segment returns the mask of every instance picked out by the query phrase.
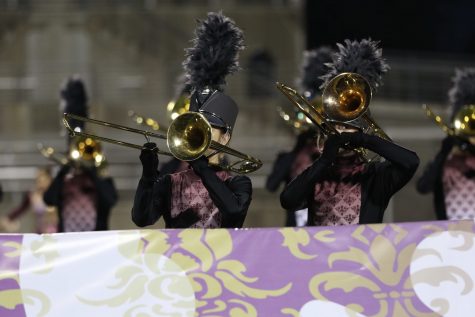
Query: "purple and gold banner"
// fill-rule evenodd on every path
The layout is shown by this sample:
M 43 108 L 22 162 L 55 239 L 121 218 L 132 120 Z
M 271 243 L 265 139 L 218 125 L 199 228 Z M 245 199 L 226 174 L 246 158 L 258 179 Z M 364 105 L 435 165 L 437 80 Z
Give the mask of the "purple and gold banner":
M 0 316 L 17 317 L 43 316 L 64 317 L 104 316 L 143 317 L 153 316 L 254 317 L 299 316 L 303 317 L 378 316 L 471 316 L 475 310 L 475 227 L 472 221 L 432 222 L 330 227 L 283 228 L 228 230 L 223 229 L 205 230 L 138 230 L 38 235 L 33 234 L 13 235 L 0 235 Z

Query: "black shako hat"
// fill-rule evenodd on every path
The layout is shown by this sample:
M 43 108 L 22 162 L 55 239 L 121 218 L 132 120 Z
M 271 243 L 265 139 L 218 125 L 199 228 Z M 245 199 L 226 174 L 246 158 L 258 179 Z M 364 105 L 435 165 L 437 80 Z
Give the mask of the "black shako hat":
M 80 78 L 76 77 L 69 77 L 65 83 L 60 92 L 60 97 L 65 101 L 65 105 L 61 112 L 72 114 L 84 117 L 88 117 L 88 108 L 87 103 L 88 99 L 84 83 Z M 85 123 L 86 122 L 72 119 L 70 121 L 70 126 L 74 129 L 78 128 L 84 131 Z
M 226 129 L 227 132 L 232 132 L 236 121 L 239 110 L 237 104 L 233 99 L 222 92 L 216 90 L 204 103 L 200 108 L 198 112 L 204 115 L 209 122 L 213 127 L 222 128 Z

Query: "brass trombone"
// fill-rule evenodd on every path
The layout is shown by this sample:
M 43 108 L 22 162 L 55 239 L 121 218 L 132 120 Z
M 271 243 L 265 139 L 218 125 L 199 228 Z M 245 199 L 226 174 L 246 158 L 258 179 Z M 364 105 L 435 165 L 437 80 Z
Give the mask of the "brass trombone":
M 321 129 L 323 133 L 327 135 L 339 133 L 333 126 L 329 124 L 324 116 L 321 111 L 316 109 L 309 101 L 295 90 L 284 84 L 277 81 L 276 86 L 292 103 L 295 106 L 312 122 L 319 128 Z
M 291 127 L 293 131 L 297 134 L 304 130 L 309 128 L 313 124 L 311 120 L 301 111 L 296 110 L 294 111 L 288 111 L 282 107 L 277 107 L 277 111 L 279 115 L 289 127 Z
M 58 153 L 52 146 L 45 147 L 42 143 L 38 143 L 37 147 L 40 153 L 46 158 L 62 166 L 65 165 L 80 165 L 86 167 L 92 167 L 93 164 L 101 173 L 105 172 L 105 167 L 107 166 L 107 162 L 102 152 L 100 143 L 89 137 L 82 137 L 72 140 L 68 155 Z
M 236 162 L 225 165 L 217 165 L 222 168 L 236 173 L 243 174 L 255 171 L 262 166 L 262 162 L 248 155 L 235 150 L 212 140 L 211 135 L 211 126 L 202 114 L 194 112 L 186 112 L 177 117 L 171 124 L 166 135 L 157 133 L 128 127 L 112 123 L 65 113 L 63 117 L 63 123 L 71 135 L 80 135 L 100 140 L 106 142 L 142 150 L 144 146 L 135 144 L 78 131 L 74 131 L 70 126 L 68 120 L 73 119 L 91 123 L 129 132 L 140 134 L 144 136 L 149 143 L 151 137 L 161 139 L 167 141 L 168 151 L 157 149 L 157 154 L 172 156 L 185 161 L 191 161 L 199 158 L 209 149 L 214 150 L 213 156 L 217 152 L 223 152 L 240 159 Z
M 340 134 L 335 127 L 336 124 L 345 125 L 358 128 L 369 134 L 374 134 L 387 140 L 392 141 L 389 137 L 374 121 L 367 113 L 372 94 L 369 83 L 361 75 L 354 73 L 343 73 L 334 77 L 325 88 L 322 95 L 322 103 L 316 106 L 312 105 L 308 99 L 299 94 L 297 91 L 279 82 L 276 83 L 277 88 L 319 128 L 320 128 L 325 135 Z M 376 157 L 369 157 L 366 150 L 358 147 L 355 151 L 367 162 L 374 160 Z
M 69 160 L 65 155 L 59 154 L 55 151 L 53 147 L 46 147 L 41 143 L 37 143 L 37 147 L 41 154 L 46 158 L 51 160 L 56 163 L 60 165 L 65 165 L 69 164 Z
M 167 105 L 167 112 L 171 120 L 175 119 L 180 115 L 189 111 L 190 105 L 190 98 L 188 93 L 183 93 L 175 99 L 170 101 Z
M 376 135 L 381 138 L 392 141 L 390 137 L 384 132 L 368 114 L 369 105 L 372 97 L 372 90 L 367 80 L 362 76 L 356 73 L 343 73 L 334 77 L 325 88 L 322 95 L 323 114 L 324 112 L 330 120 L 348 123 L 354 120 L 361 119 L 364 124 L 355 123 L 355 125 L 363 130 L 363 132 Z
M 456 136 L 465 139 L 475 136 L 475 105 L 467 105 L 462 107 L 455 115 L 453 121 L 453 127 L 448 126 L 447 124 L 443 122 L 441 116 L 437 115 L 432 111 L 430 107 L 423 103 L 422 107 L 428 117 L 433 119 L 438 126 L 449 136 Z
M 128 116 L 132 118 L 132 119 L 136 124 L 145 126 L 150 128 L 155 131 L 167 131 L 168 127 L 165 126 L 160 124 L 155 120 L 149 117 L 144 117 L 140 115 L 139 115 L 132 110 L 128 110 Z
M 428 117 L 434 120 L 437 125 L 448 135 L 450 136 L 454 136 L 455 134 L 455 130 L 444 123 L 441 116 L 435 114 L 430 107 L 423 103 L 422 107 Z
M 189 111 L 190 101 L 189 94 L 183 93 L 177 99 L 173 99 L 168 102 L 167 107 L 167 113 L 169 117 L 169 120 L 173 121 L 177 117 L 182 114 Z M 138 114 L 131 109 L 128 113 L 129 117 L 131 117 L 135 123 L 148 127 L 155 131 L 162 131 L 166 132 L 168 129 L 168 127 L 159 123 L 158 121 L 152 118 L 148 117 L 144 117 Z

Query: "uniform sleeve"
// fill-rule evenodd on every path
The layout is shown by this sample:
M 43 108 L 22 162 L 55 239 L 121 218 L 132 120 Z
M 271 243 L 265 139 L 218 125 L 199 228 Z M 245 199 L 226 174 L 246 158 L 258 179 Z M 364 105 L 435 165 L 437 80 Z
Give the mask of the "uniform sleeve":
M 287 210 L 295 210 L 305 208 L 307 207 L 307 199 L 315 188 L 315 184 L 322 179 L 326 172 L 327 168 L 331 166 L 331 162 L 323 157 L 320 157 L 310 166 L 288 184 L 280 196 L 281 206 Z
M 372 190 L 379 191 L 379 193 L 374 193 L 377 197 L 386 198 L 391 196 L 402 188 L 406 184 L 407 184 L 414 174 L 419 164 L 419 159 L 416 153 L 398 145 L 392 142 L 373 135 L 364 134 L 363 139 L 363 146 L 386 159 L 384 163 L 378 164 L 376 167 L 375 183 Z
M 445 153 L 441 151 L 436 155 L 434 160 L 426 165 L 423 173 L 417 182 L 416 187 L 417 191 L 422 194 L 433 192 L 435 188 L 435 184 L 440 176 L 441 169 L 449 153 Z
M 154 181 L 143 177 L 140 180 L 135 194 L 133 207 L 131 213 L 133 222 L 140 227 L 151 225 L 158 221 L 165 211 L 169 209 L 171 193 L 171 180 L 169 175 L 161 177 Z
M 97 173 L 97 168 L 85 168 L 84 171 L 86 173 L 90 176 L 94 183 L 97 193 L 100 206 L 108 210 L 114 206 L 117 202 L 118 198 L 118 194 L 113 180 L 111 177 L 100 177 Z
M 51 206 L 59 207 L 61 198 L 61 193 L 63 186 L 64 182 L 64 178 L 70 168 L 69 166 L 65 165 L 60 170 L 56 176 L 51 183 L 49 187 L 45 192 L 43 196 L 43 199 L 46 205 Z
M 448 156 L 452 151 L 455 146 L 472 148 L 472 145 L 456 137 L 448 136 L 443 139 L 441 143 L 441 147 L 434 160 L 427 165 L 422 175 L 419 179 L 416 185 L 416 190 L 422 194 L 436 191 L 436 184 L 441 181 L 441 173 L 443 165 L 446 160 Z
M 230 215 L 234 215 L 246 213 L 249 207 L 252 197 L 252 187 L 251 180 L 246 176 L 236 176 L 224 181 L 217 176 L 215 170 L 208 166 L 207 160 L 201 159 L 190 162 L 190 164 L 194 171 L 201 179 L 206 189 L 208 190 L 210 197 L 221 212 Z
M 295 159 L 295 154 L 291 152 L 287 153 L 280 153 L 277 158 L 273 166 L 271 174 L 268 177 L 266 181 L 266 189 L 271 192 L 275 192 L 279 187 L 282 182 L 286 182 L 289 175 L 290 169 Z

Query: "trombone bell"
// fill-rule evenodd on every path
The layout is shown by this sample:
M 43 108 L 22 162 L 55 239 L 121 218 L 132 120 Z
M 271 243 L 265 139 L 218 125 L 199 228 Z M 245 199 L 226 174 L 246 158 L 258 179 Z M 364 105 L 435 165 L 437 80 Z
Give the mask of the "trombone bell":
M 361 75 L 354 73 L 343 73 L 334 77 L 325 88 L 322 95 L 324 112 L 329 119 L 336 121 L 345 122 L 355 120 L 364 114 L 369 106 L 371 100 L 372 94 L 370 86 L 367 80 Z
M 181 160 L 186 161 L 191 161 L 196 159 L 203 155 L 205 151 L 209 148 L 212 139 L 211 126 L 202 114 L 194 112 L 186 112 L 175 119 L 171 124 L 168 130 L 167 137 L 167 144 L 172 155 Z
M 475 105 L 466 105 L 459 110 L 454 117 L 454 131 L 456 135 L 461 136 L 468 138 L 475 136 Z

